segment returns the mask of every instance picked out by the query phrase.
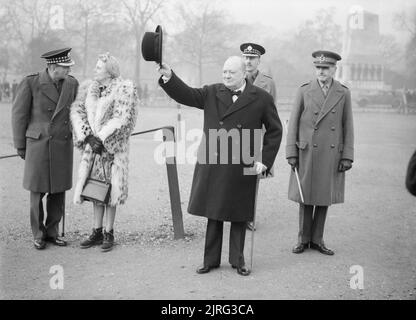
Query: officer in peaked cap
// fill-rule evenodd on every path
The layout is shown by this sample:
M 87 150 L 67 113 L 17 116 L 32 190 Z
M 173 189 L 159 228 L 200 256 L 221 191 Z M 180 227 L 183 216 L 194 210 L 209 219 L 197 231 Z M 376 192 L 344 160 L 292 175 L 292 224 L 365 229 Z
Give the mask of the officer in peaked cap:
M 260 59 L 261 55 L 265 54 L 266 50 L 260 45 L 253 43 L 244 43 L 239 46 L 246 66 L 246 78 L 254 85 L 263 89 L 273 96 L 274 101 L 276 101 L 276 93 L 275 84 L 271 76 L 265 74 L 259 71 L 258 67 L 260 63 Z
M 334 251 L 326 247 L 323 239 L 325 222 L 329 205 L 344 202 L 345 178 L 346 171 L 351 169 L 354 158 L 354 141 L 353 118 L 351 103 L 351 95 L 349 89 L 333 78 L 336 70 L 336 62 L 342 59 L 338 54 L 330 51 L 319 50 L 312 53 L 313 61 L 315 68 L 316 79 L 304 84 L 299 88 L 291 113 L 288 129 L 286 149 L 286 157 L 293 170 L 291 172 L 288 195 L 289 199 L 299 203 L 299 223 L 298 242 L 291 252 L 298 254 L 309 248 L 317 250 L 322 254 L 333 255 Z M 295 168 L 298 172 L 300 186 L 298 185 Z
M 258 70 L 258 67 L 260 63 L 260 57 L 266 52 L 265 48 L 260 45 L 253 43 L 244 43 L 240 45 L 240 49 L 246 66 L 246 75 L 247 81 L 258 87 L 259 87 L 267 92 L 272 96 L 274 101 L 276 102 L 276 93 L 275 84 L 272 77 Z M 247 222 L 247 228 L 253 232 L 254 226 L 252 222 Z M 273 166 L 269 172 L 270 177 L 274 176 L 274 168 Z
M 40 57 L 46 60 L 47 68 L 41 72 L 25 77 L 18 86 L 12 109 L 12 124 L 14 145 L 20 157 L 25 160 L 23 186 L 26 190 L 30 191 L 30 221 L 36 249 L 44 249 L 47 241 L 59 246 L 65 246 L 66 242 L 58 237 L 58 226 L 65 209 L 65 191 L 72 188 L 73 147 L 72 135 L 69 121 L 70 107 L 76 96 L 79 81 L 69 75 L 70 68 L 74 63 L 70 56 L 71 48 L 64 48 L 45 53 Z M 42 199 L 47 193 L 46 220 L 44 224 L 44 211 Z
M 336 65 L 337 61 L 341 60 L 341 56 L 336 53 L 329 51 L 319 50 L 312 53 L 312 57 L 315 58 L 314 62 L 315 66 L 330 67 L 332 67 Z
M 69 67 L 74 65 L 75 64 L 73 60 L 71 59 L 70 54 L 71 48 L 64 48 L 62 49 L 54 50 L 43 54 L 41 57 L 42 58 L 46 59 L 46 62 L 48 65 L 53 64 L 64 67 Z

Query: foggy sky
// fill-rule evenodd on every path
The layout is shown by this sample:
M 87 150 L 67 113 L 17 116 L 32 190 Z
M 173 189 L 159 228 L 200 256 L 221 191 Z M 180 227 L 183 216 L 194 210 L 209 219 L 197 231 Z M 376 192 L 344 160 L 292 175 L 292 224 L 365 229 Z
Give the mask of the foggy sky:
M 351 7 L 355 5 L 360 5 L 365 10 L 379 14 L 380 32 L 383 34 L 393 34 L 400 43 L 407 39 L 408 35 L 401 31 L 393 27 L 393 14 L 416 6 L 416 0 L 396 0 L 392 1 L 384 0 L 225 0 L 217 2 L 217 6 L 224 8 L 231 14 L 233 19 L 237 22 L 251 24 L 259 23 L 269 27 L 279 33 L 284 33 L 297 27 L 304 21 L 308 19 L 313 19 L 320 8 L 325 8 L 336 7 L 336 14 L 334 19 L 344 30 L 346 23 L 347 15 Z

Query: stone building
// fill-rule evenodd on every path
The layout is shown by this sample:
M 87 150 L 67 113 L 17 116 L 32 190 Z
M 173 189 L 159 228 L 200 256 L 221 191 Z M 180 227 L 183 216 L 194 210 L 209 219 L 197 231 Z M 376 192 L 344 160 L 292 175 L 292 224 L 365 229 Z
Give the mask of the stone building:
M 380 53 L 379 46 L 380 39 L 379 26 L 379 15 L 368 12 L 357 6 L 351 9 L 347 19 L 347 26 L 344 40 L 342 54 L 343 59 L 340 62 L 337 72 L 337 78 L 351 89 L 358 91 L 367 91 L 386 90 L 390 89 L 384 84 L 384 72 L 383 59 Z

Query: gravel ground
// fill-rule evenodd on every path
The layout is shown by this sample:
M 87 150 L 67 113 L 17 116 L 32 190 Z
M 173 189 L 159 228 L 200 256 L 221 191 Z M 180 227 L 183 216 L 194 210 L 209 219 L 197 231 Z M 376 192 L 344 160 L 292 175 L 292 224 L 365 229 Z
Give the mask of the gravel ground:
M 276 161 L 276 178 L 261 181 L 258 200 L 258 231 L 255 238 L 254 271 L 249 277 L 240 277 L 228 264 L 228 223 L 225 228 L 222 267 L 205 275 L 197 275 L 194 270 L 202 261 L 206 220 L 186 213 L 193 171 L 193 164 L 178 164 L 178 171 L 186 239 L 173 241 L 173 236 L 166 171 L 165 166 L 156 164 L 153 158 L 153 151 L 160 143 L 150 134 L 133 138 L 131 145 L 129 199 L 126 205 L 118 208 L 115 228 L 116 246 L 112 252 L 101 253 L 98 248 L 79 250 L 79 243 L 90 232 L 92 225 L 91 204 L 72 205 L 72 191 L 67 192 L 66 225 L 66 237 L 70 246 L 63 248 L 49 246 L 45 251 L 36 251 L 32 245 L 28 211 L 29 193 L 22 188 L 23 161 L 16 159 L 2 160 L 0 164 L 1 214 L 0 238 L 1 252 L 0 298 L 5 299 L 409 299 L 414 300 L 416 295 L 416 258 L 414 252 L 416 245 L 416 200 L 404 188 L 404 178 L 407 161 L 416 147 L 416 116 L 387 113 L 355 112 L 356 160 L 347 177 L 346 203 L 330 207 L 326 225 L 325 242 L 337 253 L 331 258 L 309 250 L 301 255 L 292 255 L 291 250 L 297 239 L 297 205 L 287 199 L 289 168 L 284 158 L 284 141 Z M 136 130 L 143 130 L 169 124 L 176 124 L 176 109 L 142 108 Z M 2 155 L 14 152 L 11 142 L 10 104 L 0 104 L 1 118 L 0 146 Z M 64 290 L 52 290 L 49 285 L 50 267 L 58 264 L 64 269 Z M 182 110 L 182 117 L 186 122 L 186 129 L 201 128 L 202 112 L 187 108 Z M 350 268 L 354 265 L 362 266 L 364 271 L 364 290 L 350 289 Z M 251 245 L 251 233 L 247 232 L 246 258 L 248 265 Z M 289 118 L 289 112 L 283 110 L 280 115 L 283 121 Z M 75 152 L 74 180 L 79 155 Z

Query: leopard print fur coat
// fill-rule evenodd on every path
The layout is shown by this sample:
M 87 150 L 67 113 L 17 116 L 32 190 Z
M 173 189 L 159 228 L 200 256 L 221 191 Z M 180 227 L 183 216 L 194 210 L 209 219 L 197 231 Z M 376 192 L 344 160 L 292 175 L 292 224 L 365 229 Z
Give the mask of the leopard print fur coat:
M 125 203 L 128 193 L 129 138 L 135 126 L 137 118 L 139 101 L 136 88 L 130 80 L 124 80 L 119 77 L 112 80 L 106 88 L 100 88 L 97 81 L 88 80 L 81 84 L 76 98 L 71 106 L 70 115 L 74 141 L 75 146 L 80 149 L 82 154 L 78 172 L 78 177 L 74 192 L 74 203 L 82 203 L 80 196 L 94 158 L 90 145 L 85 143 L 85 138 L 91 134 L 100 138 L 105 148 L 102 155 L 102 159 L 111 159 L 111 172 L 110 177 L 112 185 L 109 206 L 116 206 Z

